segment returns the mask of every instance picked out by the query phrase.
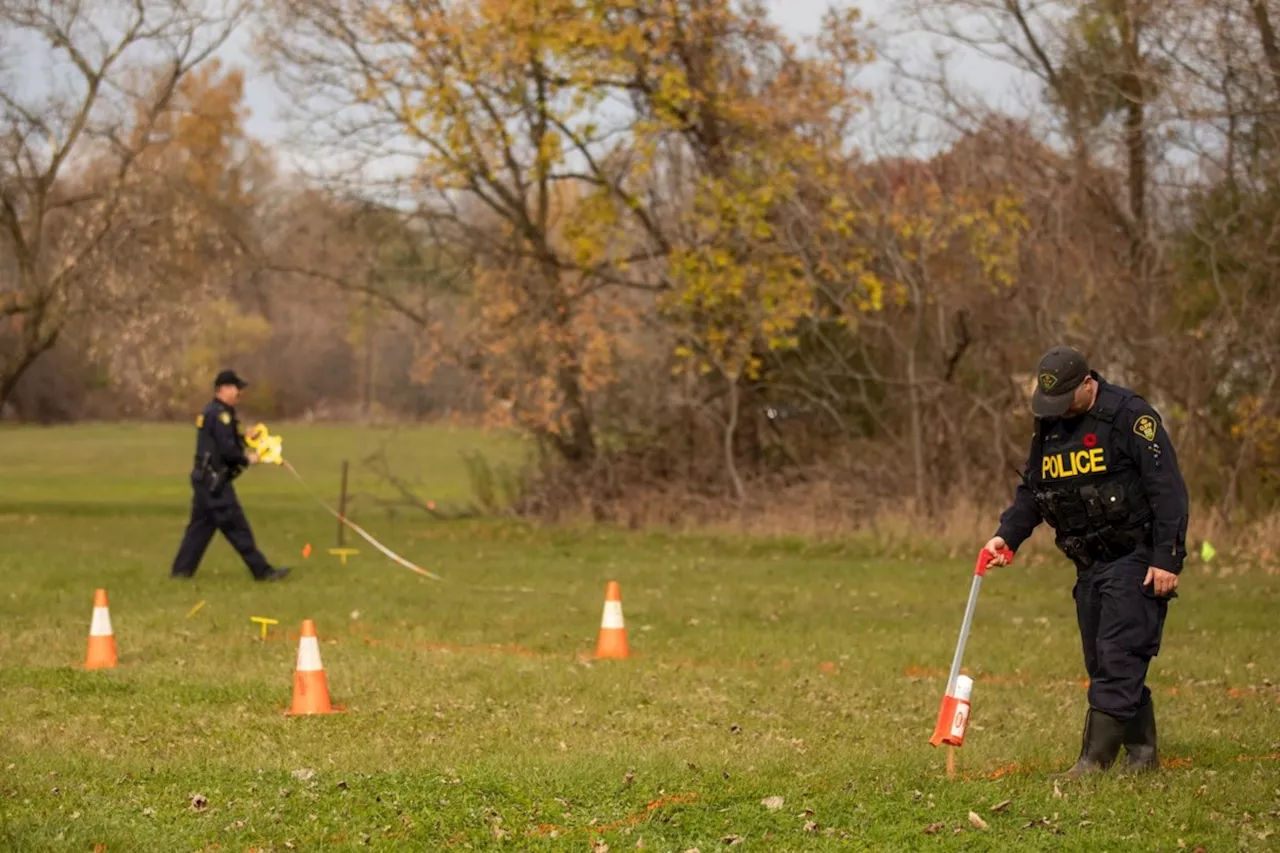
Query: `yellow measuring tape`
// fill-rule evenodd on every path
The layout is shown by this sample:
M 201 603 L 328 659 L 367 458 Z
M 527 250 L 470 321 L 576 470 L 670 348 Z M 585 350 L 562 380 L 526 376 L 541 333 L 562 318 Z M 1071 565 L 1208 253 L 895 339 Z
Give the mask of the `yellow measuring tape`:
M 245 439 L 247 445 L 259 453 L 259 461 L 263 463 L 282 465 L 295 477 L 310 494 L 316 502 L 342 523 L 359 535 L 390 559 L 418 574 L 436 580 L 443 580 L 441 577 L 407 560 L 384 546 L 358 525 L 343 516 L 322 499 L 306 482 L 292 464 L 283 458 L 282 449 L 282 438 L 278 436 L 271 436 L 264 424 L 259 423 L 247 432 Z

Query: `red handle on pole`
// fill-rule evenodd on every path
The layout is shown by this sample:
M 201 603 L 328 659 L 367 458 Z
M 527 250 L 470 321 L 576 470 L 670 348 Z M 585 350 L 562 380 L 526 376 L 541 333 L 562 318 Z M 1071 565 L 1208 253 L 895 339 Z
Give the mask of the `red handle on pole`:
M 984 576 L 990 564 L 995 558 L 997 554 L 989 551 L 984 547 L 979 553 L 975 567 L 975 575 L 980 576 Z M 997 553 L 1006 558 L 1006 565 L 1010 564 L 1014 557 L 1012 550 L 1005 548 L 999 550 Z

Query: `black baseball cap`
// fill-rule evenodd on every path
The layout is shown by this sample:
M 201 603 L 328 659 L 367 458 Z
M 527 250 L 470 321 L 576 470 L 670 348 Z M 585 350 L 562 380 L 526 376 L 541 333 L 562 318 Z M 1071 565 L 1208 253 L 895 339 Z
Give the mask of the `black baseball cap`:
M 1090 370 L 1084 355 L 1074 348 L 1067 346 L 1058 346 L 1046 351 L 1038 364 L 1036 388 L 1031 401 L 1031 408 L 1034 415 L 1041 418 L 1062 416 L 1071 406 L 1074 391 L 1089 376 Z
M 249 384 L 241 378 L 232 370 L 227 369 L 220 371 L 214 381 L 214 387 L 217 388 L 226 385 L 234 385 L 238 388 L 242 389 Z

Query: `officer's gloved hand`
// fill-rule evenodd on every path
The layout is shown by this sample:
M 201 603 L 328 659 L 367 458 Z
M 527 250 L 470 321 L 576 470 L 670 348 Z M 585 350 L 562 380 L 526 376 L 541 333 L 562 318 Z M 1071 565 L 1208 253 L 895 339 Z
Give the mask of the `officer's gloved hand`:
M 259 454 L 255 451 L 250 451 L 245 455 L 251 465 L 257 464 L 259 461 Z
M 986 543 L 984 550 L 990 552 L 993 556 L 988 565 L 991 566 L 1002 566 L 1008 564 L 1008 558 L 1006 552 L 1008 547 L 1003 537 L 995 536 Z

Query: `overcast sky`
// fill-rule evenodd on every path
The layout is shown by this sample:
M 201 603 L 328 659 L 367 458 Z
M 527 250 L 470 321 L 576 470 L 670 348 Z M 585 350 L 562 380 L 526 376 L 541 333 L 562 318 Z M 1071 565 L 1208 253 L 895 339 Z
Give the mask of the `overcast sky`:
M 284 98 L 251 54 L 252 24 L 243 25 L 218 54 L 224 61 L 241 67 L 246 71 L 246 99 L 250 114 L 246 128 L 251 135 L 272 144 L 279 158 L 278 165 L 287 170 L 312 160 L 288 141 L 291 129 L 281 116 Z M 0 59 L 10 58 L 8 82 L 35 104 L 47 92 L 51 75 L 72 82 L 78 77 L 60 56 L 60 68 L 53 67 L 49 46 L 34 35 L 8 41 L 8 51 L 0 53 Z M 940 142 L 939 134 L 931 128 L 921 131 L 894 106 L 894 98 L 881 98 L 859 126 L 856 143 L 868 153 L 905 153 L 903 137 L 915 133 L 926 137 L 926 143 L 913 146 L 911 153 L 927 156 Z M 1007 67 L 972 55 L 950 65 L 951 79 L 1008 101 L 1017 79 Z M 795 38 L 815 33 L 831 0 L 766 0 L 775 20 Z M 905 5 L 903 0 L 860 0 L 857 4 L 870 24 L 893 27 L 892 11 Z M 881 64 L 861 72 L 858 82 L 874 96 L 895 80 L 888 66 Z M 897 40 L 896 49 L 924 59 L 929 56 L 933 42 L 926 36 L 916 34 Z M 847 0 L 836 0 L 840 6 L 850 5 Z
M 278 118 L 282 98 L 270 80 L 256 68 L 256 64 L 249 54 L 250 30 L 246 28 L 240 31 L 221 54 L 228 61 L 243 65 L 248 72 L 246 96 L 252 115 L 248 123 L 249 132 L 265 140 L 280 141 L 288 130 Z M 795 36 L 812 34 L 818 29 L 823 12 L 831 4 L 831 0 L 769 0 L 774 20 Z M 976 58 L 967 58 L 955 67 L 966 83 L 990 91 L 1006 91 L 1012 80 L 1008 69 L 993 62 Z M 894 0 L 864 0 L 855 4 L 862 9 L 865 18 L 875 23 L 889 23 Z M 868 72 L 864 85 L 872 89 L 887 83 L 886 69 L 876 67 Z M 926 55 L 929 49 L 929 41 L 922 36 L 912 38 L 908 45 L 914 54 Z

